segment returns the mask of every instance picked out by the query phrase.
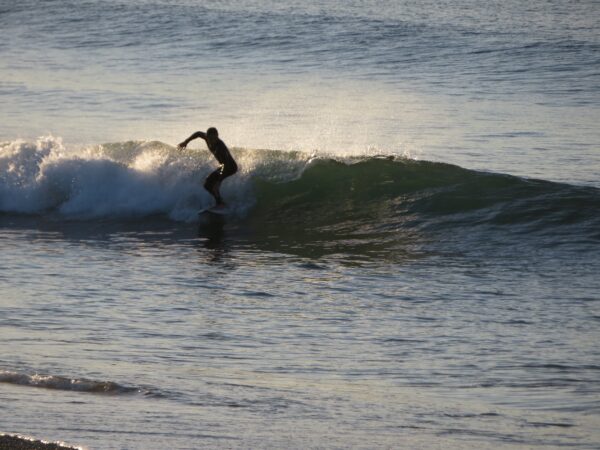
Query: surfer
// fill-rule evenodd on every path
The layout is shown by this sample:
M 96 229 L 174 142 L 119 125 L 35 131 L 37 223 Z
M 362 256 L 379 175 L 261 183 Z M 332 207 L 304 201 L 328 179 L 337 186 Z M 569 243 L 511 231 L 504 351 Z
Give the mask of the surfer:
M 238 169 L 237 165 L 225 143 L 219 139 L 217 128 L 211 127 L 205 132 L 199 131 L 194 133 L 184 141 L 177 146 L 182 149 L 186 147 L 189 142 L 197 138 L 201 138 L 205 140 L 208 148 L 215 157 L 221 166 L 210 174 L 205 180 L 204 187 L 216 200 L 216 206 L 212 209 L 222 209 L 226 207 L 221 197 L 219 189 L 221 184 L 224 179 L 236 173 Z

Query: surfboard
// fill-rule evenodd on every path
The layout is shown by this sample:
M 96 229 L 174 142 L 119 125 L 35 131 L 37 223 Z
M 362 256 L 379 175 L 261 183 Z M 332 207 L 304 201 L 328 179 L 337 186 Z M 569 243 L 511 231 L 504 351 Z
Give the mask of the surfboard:
M 231 212 L 229 208 L 221 208 L 207 207 L 209 208 L 205 208 L 198 211 L 198 215 L 208 214 L 212 214 L 221 216 L 225 216 L 229 214 Z

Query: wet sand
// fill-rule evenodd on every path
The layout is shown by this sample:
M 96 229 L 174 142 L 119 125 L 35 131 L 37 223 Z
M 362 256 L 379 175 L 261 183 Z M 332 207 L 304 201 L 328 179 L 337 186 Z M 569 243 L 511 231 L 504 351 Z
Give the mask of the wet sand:
M 47 443 L 37 440 L 30 439 L 12 435 L 0 434 L 0 450 L 55 450 L 75 449 L 77 448 L 55 443 Z

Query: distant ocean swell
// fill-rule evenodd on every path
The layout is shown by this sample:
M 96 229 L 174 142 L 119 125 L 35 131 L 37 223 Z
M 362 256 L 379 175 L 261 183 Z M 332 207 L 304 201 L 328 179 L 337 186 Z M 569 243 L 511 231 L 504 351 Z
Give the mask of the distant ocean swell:
M 550 233 L 575 231 L 585 239 L 600 239 L 600 189 L 470 170 L 448 164 L 392 157 L 359 156 L 339 159 L 312 156 L 307 153 L 235 149 L 234 153 L 242 169 L 239 174 L 223 183 L 223 193 L 235 211 L 236 220 L 269 224 L 275 222 L 293 228 L 326 229 L 332 231 L 362 230 L 366 232 L 391 232 L 401 227 L 434 229 L 441 227 L 484 225 L 506 227 L 522 232 Z M 176 221 L 195 221 L 197 209 L 211 205 L 212 200 L 202 187 L 202 180 L 216 165 L 206 150 L 179 150 L 159 142 L 126 142 L 96 146 L 74 152 L 66 150 L 58 138 L 46 137 L 35 142 L 15 141 L 0 143 L 0 212 L 42 215 L 79 220 L 108 219 L 133 219 L 161 215 Z

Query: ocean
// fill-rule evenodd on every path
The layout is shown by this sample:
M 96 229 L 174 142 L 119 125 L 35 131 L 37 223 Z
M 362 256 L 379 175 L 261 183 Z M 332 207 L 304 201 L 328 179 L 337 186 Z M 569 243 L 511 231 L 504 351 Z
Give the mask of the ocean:
M 466 449 L 600 448 L 600 4 L 596 1 L 341 1 L 47 0 L 0 1 L 0 431 L 91 449 L 306 448 Z M 195 131 L 215 126 L 241 168 L 221 185 L 229 216 L 197 215 L 213 202 L 202 181 L 218 165 L 201 139 L 180 150 L 176 145 Z

